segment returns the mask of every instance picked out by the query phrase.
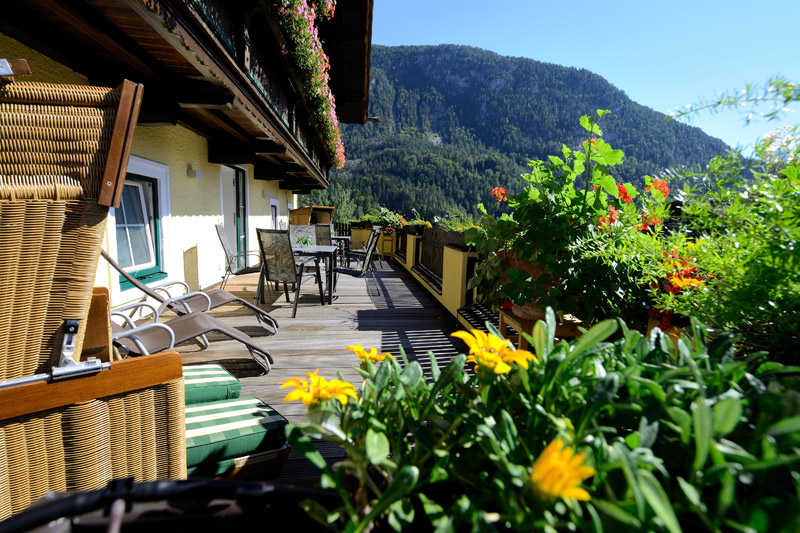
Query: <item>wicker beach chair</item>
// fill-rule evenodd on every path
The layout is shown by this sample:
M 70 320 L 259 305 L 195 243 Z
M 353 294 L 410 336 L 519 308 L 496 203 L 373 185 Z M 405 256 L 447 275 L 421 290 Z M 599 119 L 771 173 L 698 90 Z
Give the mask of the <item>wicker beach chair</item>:
M 67 320 L 78 320 L 73 353 L 80 354 L 92 288 L 109 206 L 119 205 L 134 130 L 142 97 L 143 86 L 127 81 L 116 89 L 86 86 L 0 81 L 0 255 L 0 380 L 46 372 L 60 361 Z

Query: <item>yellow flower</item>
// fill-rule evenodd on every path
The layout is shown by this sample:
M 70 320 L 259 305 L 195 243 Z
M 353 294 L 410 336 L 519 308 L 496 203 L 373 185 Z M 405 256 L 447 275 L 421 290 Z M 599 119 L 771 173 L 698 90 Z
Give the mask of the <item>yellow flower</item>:
M 368 361 L 375 363 L 383 361 L 387 356 L 396 359 L 396 358 L 389 353 L 379 354 L 378 355 L 376 347 L 371 347 L 369 353 L 360 345 L 353 345 L 345 347 L 353 351 L 354 351 L 362 363 Z
M 585 489 L 579 486 L 581 482 L 595 474 L 595 470 L 591 467 L 583 465 L 586 458 L 583 453 L 576 453 L 571 446 L 564 447 L 563 439 L 559 438 L 549 444 L 533 464 L 530 479 L 531 485 L 538 498 L 545 501 L 560 498 L 570 498 L 585 501 L 592 499 Z
M 516 363 L 524 369 L 528 369 L 530 361 L 537 359 L 533 354 L 525 350 L 514 350 L 510 341 L 491 334 L 487 334 L 479 330 L 472 330 L 471 334 L 465 331 L 456 332 L 450 335 L 461 339 L 471 348 L 466 362 L 475 364 L 477 369 L 487 369 L 496 374 L 508 373 L 511 369 L 510 363 Z
M 282 382 L 281 389 L 293 386 L 295 390 L 290 391 L 284 398 L 284 402 L 300 400 L 310 409 L 325 403 L 332 399 L 336 399 L 345 405 L 349 396 L 357 400 L 354 385 L 348 382 L 336 379 L 329 381 L 317 374 L 318 370 L 306 373 L 306 379 L 295 377 Z
M 703 286 L 705 282 L 703 280 L 689 277 L 684 278 L 678 277 L 672 277 L 668 279 L 672 285 L 677 288 L 682 289 L 690 286 L 694 286 L 699 287 Z

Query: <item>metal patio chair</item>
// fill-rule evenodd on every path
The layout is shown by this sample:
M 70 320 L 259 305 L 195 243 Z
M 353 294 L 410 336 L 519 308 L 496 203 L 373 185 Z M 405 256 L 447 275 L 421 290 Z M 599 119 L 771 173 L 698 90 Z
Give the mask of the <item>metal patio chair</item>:
M 252 256 L 258 258 L 258 251 L 256 250 L 234 253 L 228 242 L 223 223 L 215 225 L 217 234 L 225 254 L 225 273 L 220 288 L 224 288 L 230 276 L 260 272 L 260 264 L 244 267 L 238 266 L 241 260 Z

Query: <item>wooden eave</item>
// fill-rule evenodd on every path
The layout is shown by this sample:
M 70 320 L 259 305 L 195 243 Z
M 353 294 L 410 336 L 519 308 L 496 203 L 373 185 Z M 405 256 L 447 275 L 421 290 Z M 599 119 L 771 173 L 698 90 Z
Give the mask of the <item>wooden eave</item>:
M 373 0 L 349 0 L 345 2 L 338 2 L 333 19 L 320 21 L 319 34 L 330 63 L 330 86 L 335 99 L 339 121 L 345 123 L 365 124 L 368 114 L 369 82 L 372 27 Z
M 125 77 L 145 84 L 145 95 L 140 124 L 181 124 L 209 139 L 209 160 L 230 163 L 260 163 L 260 167 L 272 169 L 266 176 L 286 170 L 287 174 L 274 177 L 293 190 L 327 187 L 331 159 L 313 125 L 305 101 L 279 48 L 280 35 L 262 19 L 268 15 L 257 0 L 243 0 L 232 3 L 218 3 L 243 20 L 240 30 L 253 34 L 249 39 L 239 38 L 238 48 L 232 52 L 192 0 L 5 0 L 6 15 L 0 23 L 0 30 L 90 78 L 92 83 L 113 85 Z M 273 91 L 278 90 L 285 106 L 278 109 L 253 80 L 258 79 L 249 68 L 255 53 L 260 54 L 263 63 L 273 69 L 267 79 Z M 368 17 L 371 28 L 371 4 L 368 0 Z M 250 43 L 258 41 L 257 51 Z

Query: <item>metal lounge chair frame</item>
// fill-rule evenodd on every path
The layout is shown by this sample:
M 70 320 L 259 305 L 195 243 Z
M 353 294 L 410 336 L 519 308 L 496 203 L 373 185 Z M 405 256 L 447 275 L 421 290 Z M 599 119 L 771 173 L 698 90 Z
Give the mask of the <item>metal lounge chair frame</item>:
M 239 260 L 251 256 L 259 257 L 258 250 L 252 250 L 238 253 L 234 253 L 230 247 L 224 229 L 224 224 L 215 224 L 217 234 L 224 251 L 226 259 L 225 273 L 220 288 L 224 288 L 230 276 L 244 274 L 260 272 L 260 264 L 241 268 L 237 266 Z
M 201 337 L 207 345 L 206 334 L 212 332 L 218 332 L 245 345 L 255 361 L 268 373 L 274 361 L 268 352 L 255 344 L 252 338 L 239 330 L 205 313 L 197 311 L 182 315 L 162 323 L 155 322 L 156 311 L 155 307 L 145 302 L 137 302 L 114 309 L 110 315 L 121 318 L 124 326 L 112 321 L 112 340 L 119 349 L 120 345 L 131 354 L 146 355 L 171 349 L 176 345 Z M 139 308 L 150 310 L 154 318 L 151 324 L 137 325 L 132 318 L 122 312 Z
M 105 251 L 101 250 L 102 257 L 129 282 L 147 296 L 159 302 L 160 306 L 156 310 L 156 316 L 159 317 L 168 309 L 179 315 L 183 315 L 196 311 L 207 311 L 231 303 L 242 305 L 254 312 L 259 324 L 271 335 L 277 332 L 278 322 L 265 311 L 225 290 L 219 289 L 190 292 L 187 284 L 179 281 L 170 282 L 156 286 L 151 287 L 134 278 L 110 257 Z M 167 288 L 173 285 L 181 285 L 187 293 L 173 297 Z M 166 294 L 166 298 L 161 293 Z

